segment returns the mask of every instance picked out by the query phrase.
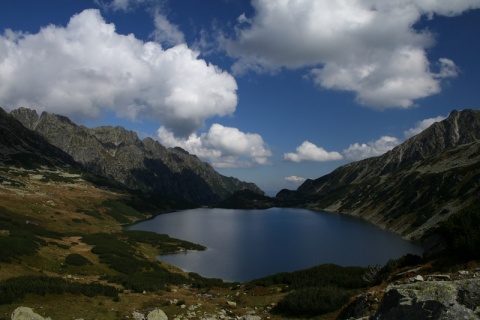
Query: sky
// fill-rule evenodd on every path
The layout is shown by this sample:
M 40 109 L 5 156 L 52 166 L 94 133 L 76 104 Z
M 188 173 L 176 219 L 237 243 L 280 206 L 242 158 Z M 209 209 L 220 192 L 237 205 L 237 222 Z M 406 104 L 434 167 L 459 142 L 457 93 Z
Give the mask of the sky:
M 254 183 L 271 196 L 283 188 L 295 189 L 306 179 L 316 179 L 347 163 L 383 154 L 434 123 L 443 119 L 453 110 L 480 109 L 480 0 L 219 0 L 1 0 L 0 5 L 0 106 L 7 111 L 21 107 L 65 115 L 77 123 L 88 126 L 118 125 L 137 132 L 140 138 L 151 137 L 168 147 L 179 146 L 209 163 L 220 173 Z

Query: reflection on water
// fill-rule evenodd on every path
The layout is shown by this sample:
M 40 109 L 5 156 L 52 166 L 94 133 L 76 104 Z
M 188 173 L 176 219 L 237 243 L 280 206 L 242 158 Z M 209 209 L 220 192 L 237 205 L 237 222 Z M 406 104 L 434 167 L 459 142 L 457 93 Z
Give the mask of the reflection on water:
M 407 253 L 422 255 L 422 247 L 403 240 L 395 234 L 381 229 L 362 220 L 342 215 L 291 208 L 274 208 L 266 210 L 238 210 L 201 208 L 161 215 L 128 227 L 132 230 L 142 230 L 168 234 L 173 237 L 201 244 L 208 247 L 207 251 L 160 256 L 160 260 L 170 263 L 187 271 L 195 272 L 207 277 L 219 278 L 230 281 L 246 281 L 280 272 L 299 270 L 326 263 L 333 263 L 346 266 L 384 265 L 390 258 L 397 258 Z

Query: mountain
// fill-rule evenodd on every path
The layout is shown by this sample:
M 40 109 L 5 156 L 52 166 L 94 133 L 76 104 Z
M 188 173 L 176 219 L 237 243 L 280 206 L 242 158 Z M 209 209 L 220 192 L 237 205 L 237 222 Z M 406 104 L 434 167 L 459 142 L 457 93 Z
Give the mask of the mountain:
M 53 145 L 63 150 L 90 171 L 121 183 L 132 189 L 139 189 L 144 192 L 183 199 L 199 204 L 208 205 L 218 202 L 226 198 L 236 191 L 246 189 L 262 194 L 264 193 L 255 184 L 244 182 L 232 177 L 227 177 L 219 174 L 208 164 L 203 162 L 195 156 L 180 148 L 167 148 L 151 138 L 140 140 L 135 132 L 126 130 L 122 127 L 112 127 L 108 126 L 92 128 L 77 125 L 65 116 L 44 112 L 39 116 L 35 110 L 23 108 L 12 110 L 11 115 L 17 119 L 26 127 L 42 135 Z
M 469 206 L 480 208 L 480 111 L 476 110 L 452 111 L 448 118 L 431 126 L 383 155 L 351 163 L 338 168 L 332 172 L 315 180 L 306 180 L 295 192 L 283 190 L 275 197 L 281 202 L 312 208 L 349 214 L 363 218 L 382 227 L 396 232 L 409 239 L 419 238 L 427 231 L 459 210 Z
M 73 158 L 62 150 L 50 144 L 43 136 L 24 127 L 20 122 L 0 108 L 0 163 L 20 167 L 34 168 L 42 166 L 55 167 L 78 166 Z

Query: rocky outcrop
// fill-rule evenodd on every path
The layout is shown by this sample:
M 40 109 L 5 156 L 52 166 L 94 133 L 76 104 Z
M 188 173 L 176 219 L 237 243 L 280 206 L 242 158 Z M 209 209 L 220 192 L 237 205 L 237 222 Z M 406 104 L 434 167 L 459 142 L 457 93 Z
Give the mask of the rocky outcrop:
M 294 192 L 281 191 L 277 198 L 292 205 L 305 206 L 312 208 L 343 213 L 361 217 L 382 227 L 396 232 L 409 239 L 416 239 L 422 237 L 426 231 L 434 227 L 457 211 L 480 201 L 480 125 L 480 110 L 453 111 L 447 119 L 437 123 L 383 155 L 348 164 L 337 169 L 331 173 L 315 180 L 308 180 Z
M 480 319 L 480 279 L 463 279 L 465 280 L 447 281 L 430 281 L 401 285 L 391 285 L 386 292 L 377 311 L 371 319 L 376 320 L 424 319 L 436 319 L 440 320 L 461 319 Z
M 203 162 L 195 156 L 180 148 L 167 148 L 151 138 L 140 140 L 137 134 L 122 127 L 105 127 L 89 128 L 77 125 L 64 116 L 43 112 L 40 116 L 33 110 L 21 108 L 11 112 L 24 126 L 39 133 L 47 139 L 50 143 L 66 152 L 90 171 L 121 183 L 132 189 L 139 189 L 144 192 L 163 195 L 196 203 L 209 205 L 223 200 L 238 190 L 248 189 L 260 194 L 264 194 L 255 184 L 243 182 L 235 178 L 223 176 L 218 173 L 208 164 Z

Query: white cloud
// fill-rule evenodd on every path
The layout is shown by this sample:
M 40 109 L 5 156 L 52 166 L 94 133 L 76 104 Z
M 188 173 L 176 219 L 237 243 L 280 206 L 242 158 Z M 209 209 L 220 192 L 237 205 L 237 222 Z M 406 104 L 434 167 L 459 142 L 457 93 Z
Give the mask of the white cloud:
M 289 182 L 298 183 L 302 183 L 307 180 L 305 179 L 307 178 L 304 178 L 296 176 L 288 176 L 290 177 L 285 177 L 285 180 Z
M 343 153 L 347 159 L 352 160 L 360 160 L 365 159 L 370 157 L 379 156 L 385 153 L 401 143 L 401 141 L 394 137 L 386 136 L 382 136 L 381 138 L 375 141 L 370 142 L 366 144 L 365 143 L 359 144 L 360 143 L 355 143 L 349 146 Z
M 328 161 L 339 160 L 343 158 L 341 154 L 337 152 L 328 152 L 322 148 L 318 147 L 314 144 L 308 141 L 304 141 L 300 146 L 296 148 L 296 153 L 284 153 L 284 159 L 288 161 L 298 162 L 307 161 L 314 161 L 321 162 Z
M 152 35 L 157 42 L 164 44 L 168 46 L 172 46 L 184 43 L 185 41 L 184 35 L 177 26 L 170 23 L 166 16 L 162 14 L 157 10 L 154 15 L 155 30 Z
M 113 24 L 105 23 L 98 10 L 86 10 L 72 17 L 66 28 L 50 25 L 41 29 L 37 34 L 23 34 L 10 31 L 0 36 L 0 104 L 11 110 L 21 106 L 63 114 L 74 118 L 83 117 L 95 117 L 108 109 L 114 111 L 117 115 L 134 119 L 145 117 L 158 121 L 177 136 L 187 136 L 203 126 L 207 118 L 232 114 L 237 106 L 237 83 L 231 75 L 199 58 L 198 53 L 181 44 L 165 50 L 158 43 L 141 41 L 132 34 L 122 35 L 117 33 Z
M 404 136 L 407 138 L 413 137 L 426 129 L 432 125 L 433 123 L 442 121 L 447 117 L 443 116 L 436 116 L 438 117 L 425 119 L 416 123 L 414 127 L 409 129 L 404 132 Z
M 255 10 L 255 15 L 249 18 L 244 15 L 240 16 L 236 28 L 236 38 L 224 41 L 225 48 L 230 56 L 238 58 L 232 69 L 239 74 L 248 70 L 263 71 L 273 71 L 283 67 L 290 68 L 311 67 L 311 75 L 315 83 L 324 88 L 354 92 L 359 103 L 378 109 L 393 107 L 407 108 L 414 105 L 414 100 L 432 95 L 441 91 L 441 83 L 444 78 L 457 76 L 457 68 L 454 62 L 444 57 L 435 62 L 430 62 L 425 50 L 434 44 L 434 36 L 426 30 L 415 30 L 413 26 L 424 14 L 431 18 L 435 15 L 455 16 L 471 9 L 480 8 L 480 2 L 476 0 L 446 1 L 420 0 L 354 0 L 350 1 L 310 0 L 284 1 L 256 0 L 251 2 Z
M 169 147 L 173 147 L 178 146 L 188 151 L 209 162 L 215 167 L 219 168 L 244 167 L 248 167 L 257 164 L 264 165 L 269 164 L 269 158 L 273 155 L 260 135 L 252 133 L 245 133 L 235 128 L 223 126 L 219 124 L 213 124 L 207 133 L 203 133 L 199 136 L 195 133 L 184 139 L 177 138 L 169 131 L 165 127 L 161 127 L 157 132 L 158 137 L 161 143 Z

